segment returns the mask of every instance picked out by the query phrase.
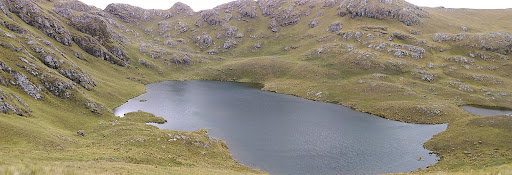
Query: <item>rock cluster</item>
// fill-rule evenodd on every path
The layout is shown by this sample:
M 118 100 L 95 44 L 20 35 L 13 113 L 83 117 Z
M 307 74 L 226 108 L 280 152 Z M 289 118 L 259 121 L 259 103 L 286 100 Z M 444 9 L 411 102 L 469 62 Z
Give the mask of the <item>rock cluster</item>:
M 431 35 L 432 40 L 436 42 L 442 43 L 452 41 L 462 47 L 476 48 L 477 49 L 499 53 L 505 55 L 512 53 L 512 34 L 508 32 L 502 31 L 504 32 L 496 32 L 480 34 L 466 34 L 464 33 L 456 34 L 438 33 Z
M 165 18 L 163 19 L 171 18 L 174 14 L 170 11 L 159 10 L 151 9 L 152 10 L 144 9 L 139 7 L 133 6 L 126 4 L 121 4 L 115 3 L 107 6 L 104 11 L 112 15 L 117 17 L 123 21 L 123 22 L 130 23 L 137 23 L 140 21 L 145 21 L 152 20 L 158 18 Z
M 412 72 L 412 75 L 419 78 L 424 81 L 431 82 L 433 82 L 435 79 L 436 75 L 434 75 L 434 74 L 424 70 L 420 70 L 418 71 Z
M 201 36 L 196 36 L 192 38 L 196 38 L 194 40 L 194 42 L 197 44 L 195 45 L 201 49 L 206 49 L 210 47 L 212 45 L 213 41 L 212 37 L 211 37 L 208 35 L 205 34 Z
M 30 116 L 31 111 L 27 104 L 22 101 L 21 98 L 12 93 L 9 95 L 2 90 L 0 88 L 0 113 L 8 114 L 13 113 L 20 116 Z
M 204 22 L 205 22 L 210 25 L 214 26 L 216 25 L 220 25 L 222 22 L 222 20 L 218 17 L 219 15 L 217 11 L 213 10 L 204 10 L 200 12 L 199 13 L 200 19 Z
M 467 57 L 458 56 L 454 56 L 456 57 L 449 57 L 443 58 L 447 61 L 452 62 L 463 65 L 464 64 L 472 64 L 476 61 L 475 60 L 466 58 Z
M 26 93 L 32 97 L 37 100 L 41 99 L 42 97 L 40 93 L 41 89 L 41 87 L 38 87 L 31 82 L 23 73 L 13 72 L 12 71 L 11 75 L 14 80 L 11 81 L 11 84 L 16 86 L 20 88 Z
M 46 14 L 43 9 L 42 9 L 32 1 L 20 0 L 11 0 L 7 1 L 4 1 L 10 12 L 16 14 L 21 20 L 30 25 L 42 31 L 46 35 L 67 46 L 72 46 L 71 34 L 64 26 L 60 25 L 56 19 L 50 15 Z
M 239 9 L 238 12 L 242 17 L 254 18 L 258 17 L 258 13 L 256 11 L 257 8 L 254 4 L 253 6 L 253 1 L 249 0 L 242 0 L 238 1 L 235 1 L 239 3 L 237 5 Z
M 336 32 L 341 30 L 343 28 L 343 24 L 340 22 L 333 22 L 330 26 L 329 24 L 328 31 L 332 32 Z
M 389 18 L 393 19 L 397 19 L 401 22 L 409 26 L 423 24 L 422 18 L 426 18 L 431 15 L 425 10 L 415 5 L 409 3 L 402 0 L 345 0 L 340 4 L 339 9 L 341 9 L 340 13 L 346 14 L 344 13 L 350 14 L 352 18 L 359 16 L 360 17 L 365 17 L 379 19 L 385 19 Z
M 96 57 L 101 58 L 111 63 L 116 64 L 120 66 L 126 66 L 127 63 L 125 61 L 121 60 L 113 55 L 113 54 L 105 50 L 98 41 L 94 38 L 88 35 L 75 35 L 77 36 L 73 36 L 73 40 L 81 49 L 90 54 Z M 117 50 L 112 50 L 115 51 Z
M 32 97 L 37 100 L 41 99 L 42 97 L 40 93 L 41 89 L 41 87 L 37 86 L 30 81 L 28 77 L 27 77 L 22 73 L 17 72 L 13 70 L 13 69 L 2 62 L 0 60 L 0 70 L 10 75 L 13 78 L 8 82 L 12 85 L 18 87 L 24 91 L 24 92 Z M 0 81 L 5 87 L 7 84 L 7 79 L 2 78 L 1 73 L 0 76 Z
M 85 105 L 90 111 L 96 115 L 102 115 L 102 113 L 106 110 L 107 110 L 104 106 L 98 103 L 94 102 L 87 102 Z
M 59 70 L 59 73 L 69 79 L 79 84 L 83 87 L 87 89 L 88 90 L 90 90 L 97 85 L 95 83 L 92 79 L 88 74 L 83 72 L 79 70 L 71 69 L 65 69 L 63 68 Z
M 62 98 L 70 98 L 72 94 L 72 91 L 75 89 L 71 82 L 67 82 L 63 81 L 60 79 L 49 75 L 43 74 L 41 77 L 40 81 L 43 86 L 50 92 L 56 96 Z

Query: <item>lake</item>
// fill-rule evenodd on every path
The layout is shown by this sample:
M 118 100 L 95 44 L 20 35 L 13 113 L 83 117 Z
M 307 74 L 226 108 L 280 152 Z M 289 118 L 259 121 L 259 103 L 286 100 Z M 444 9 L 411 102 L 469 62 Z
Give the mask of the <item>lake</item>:
M 428 125 L 412 124 L 388 120 L 377 116 L 361 112 L 339 105 L 308 100 L 289 95 L 284 95 L 252 88 L 253 84 L 215 81 L 168 81 L 146 85 L 147 93 L 132 99 L 114 110 L 116 116 L 122 116 L 126 113 L 140 110 L 164 117 L 168 122 L 164 124 L 153 124 L 162 129 L 193 131 L 200 129 L 209 129 L 209 135 L 224 140 L 228 145 L 230 152 L 237 161 L 247 166 L 274 174 L 372 174 L 410 172 L 436 163 L 438 157 L 423 148 L 423 144 L 436 134 L 445 130 L 448 125 Z M 419 155 L 423 160 L 417 161 Z
M 466 111 L 473 114 L 490 116 L 495 115 L 512 115 L 512 110 L 508 109 L 499 109 L 490 107 L 478 106 L 461 106 L 459 107 Z

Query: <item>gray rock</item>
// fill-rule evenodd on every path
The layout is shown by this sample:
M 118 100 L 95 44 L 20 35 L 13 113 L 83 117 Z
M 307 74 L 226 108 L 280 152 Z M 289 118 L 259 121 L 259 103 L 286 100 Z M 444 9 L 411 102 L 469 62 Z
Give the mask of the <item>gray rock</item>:
M 170 61 L 171 63 L 185 65 L 190 65 L 192 64 L 192 60 L 188 58 L 172 58 Z
M 80 136 L 85 136 L 85 134 L 83 130 L 79 130 L 78 132 L 77 130 L 77 135 Z
M 462 26 L 461 29 L 462 31 L 467 32 L 468 30 L 469 29 L 465 26 Z
M 315 18 L 309 23 L 309 27 L 312 28 L 316 27 L 318 25 L 318 21 L 317 18 Z
M 1 99 L 0 101 L 0 113 L 8 114 L 10 112 L 8 111 L 14 112 L 16 113 L 17 111 L 13 106 L 6 102 L 3 102 Z
M 399 21 L 409 26 L 423 24 L 422 18 L 427 18 L 431 15 L 425 10 L 415 5 L 402 1 L 381 0 L 377 1 L 371 1 L 371 3 L 366 0 L 344 0 L 339 7 L 340 11 L 339 13 L 347 14 L 351 14 L 351 17 L 354 18 L 358 16 L 372 18 L 380 20 L 390 18 L 394 19 L 398 18 Z
M 242 17 L 254 18 L 258 17 L 258 13 L 255 11 L 257 10 L 256 6 L 254 6 L 252 5 L 252 1 L 238 1 L 238 3 L 237 5 L 239 9 L 238 12 Z
M 102 115 L 101 113 L 107 109 L 102 105 L 98 103 L 92 102 L 88 102 L 85 104 L 88 109 L 96 115 Z
M 253 48 L 258 49 L 262 47 L 261 44 L 262 43 L 256 43 L 253 47 Z
M 67 46 L 72 46 L 71 34 L 64 26 L 60 25 L 54 17 L 42 13 L 43 9 L 36 5 L 32 1 L 18 0 L 11 0 L 9 1 L 4 1 L 7 5 L 9 11 L 15 14 L 24 22 L 40 30 L 46 35 Z
M 217 50 L 218 49 L 213 48 L 215 49 L 212 49 L 208 51 L 207 50 L 207 54 L 211 55 L 215 55 L 219 53 Z
M 24 74 L 15 72 L 12 72 L 11 75 L 13 77 L 14 81 L 11 80 L 11 84 L 12 84 L 19 87 L 26 93 L 32 97 L 37 100 L 41 99 L 42 97 L 39 92 L 41 91 L 41 88 L 40 87 L 36 87 Z
M 230 49 L 236 46 L 237 44 L 237 42 L 235 40 L 229 39 L 227 40 L 226 40 L 223 46 L 224 49 Z
M 41 77 L 40 81 L 45 88 L 50 92 L 56 96 L 62 98 L 68 98 L 70 97 L 72 93 L 69 91 L 74 90 L 74 86 L 72 86 L 72 83 L 63 81 L 55 77 L 44 74 Z
M 196 44 L 197 42 L 197 47 L 199 47 L 201 49 L 206 49 L 210 47 L 213 42 L 212 36 L 211 38 L 210 36 L 205 34 L 205 35 L 200 36 L 196 36 L 195 40 L 194 41 Z
M 138 63 L 147 68 L 151 69 L 155 67 L 154 64 L 153 64 L 142 59 L 138 59 Z
M 92 87 L 95 87 L 96 85 L 92 78 L 86 73 L 83 72 L 79 70 L 69 69 L 65 69 L 63 68 L 59 70 L 59 73 L 69 79 L 79 84 L 88 90 L 92 90 Z
M 53 69 L 58 69 L 60 67 L 59 63 L 55 57 L 54 55 L 48 54 L 43 54 L 45 53 L 41 54 L 41 60 L 44 64 Z
M 330 26 L 329 24 L 328 31 L 332 32 L 336 32 L 342 29 L 343 28 L 343 24 L 340 22 L 333 22 Z
M 431 34 L 431 39 L 432 37 L 433 41 L 441 43 L 443 42 L 450 41 L 452 39 L 452 35 L 450 34 L 440 33 L 436 33 L 432 35 Z
M 218 12 L 212 9 L 213 10 L 204 10 L 199 12 L 199 16 L 200 16 L 202 21 L 208 23 L 208 24 L 213 26 L 222 24 L 222 20 L 218 17 Z

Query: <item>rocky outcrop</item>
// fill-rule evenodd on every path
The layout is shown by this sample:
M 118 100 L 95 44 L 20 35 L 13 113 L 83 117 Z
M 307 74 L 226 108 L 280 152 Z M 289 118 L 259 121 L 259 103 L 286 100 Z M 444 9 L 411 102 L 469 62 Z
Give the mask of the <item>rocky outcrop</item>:
M 463 33 L 459 34 L 437 33 L 431 35 L 432 40 L 439 43 L 454 42 L 459 46 L 464 47 L 474 48 L 482 50 L 494 52 L 502 54 L 507 55 L 512 53 L 512 34 L 508 32 L 492 32 L 494 33 L 472 34 L 467 34 Z
M 4 1 L 5 0 L 0 0 L 0 9 L 2 13 L 8 17 L 13 18 L 9 15 L 9 11 L 7 6 Z
M 239 9 L 238 12 L 242 17 L 254 18 L 258 17 L 258 13 L 256 12 L 257 8 L 253 3 L 255 1 L 247 0 L 242 0 L 238 1 L 235 1 L 238 3 L 236 4 Z
M 8 29 L 16 33 L 20 34 L 24 34 L 28 33 L 28 30 L 25 29 L 14 23 L 10 23 L 6 21 L 3 21 L 1 25 L 5 26 Z
M 422 18 L 427 18 L 431 15 L 427 11 L 417 6 L 404 1 L 405 0 L 344 0 L 339 7 L 342 10 L 338 13 L 346 14 L 350 14 L 352 18 L 357 17 L 365 17 L 377 19 L 381 20 L 390 18 L 391 19 L 397 19 L 401 22 L 409 26 L 423 24 Z
M 120 66 L 126 66 L 128 62 L 121 60 L 105 49 L 102 46 L 96 39 L 90 36 L 86 35 L 76 35 L 78 36 L 73 36 L 73 40 L 81 49 L 90 54 L 96 57 L 101 58 L 111 63 L 116 64 Z M 115 52 L 117 48 L 115 46 L 112 51 Z M 124 52 L 117 52 L 118 54 L 122 54 Z
M 31 111 L 28 105 L 21 100 L 21 98 L 12 93 L 10 94 L 5 93 L 4 91 L 0 89 L 0 113 L 6 114 L 10 114 L 13 113 L 20 116 L 30 116 Z
M 200 12 L 199 13 L 199 14 L 201 21 L 205 22 L 210 25 L 214 26 L 216 25 L 220 25 L 222 22 L 222 20 L 218 17 L 219 15 L 217 11 L 213 10 L 204 10 Z
M 55 57 L 55 55 L 46 53 L 43 52 L 41 55 L 40 60 L 47 66 L 53 69 L 58 69 L 60 67 L 59 62 Z
M 133 6 L 127 4 L 123 4 L 113 3 L 115 4 L 110 4 L 106 7 L 104 11 L 120 19 L 124 22 L 129 23 L 137 23 L 140 21 L 144 21 L 153 20 L 159 18 L 167 19 L 172 17 L 173 15 L 171 12 L 162 10 L 148 9 L 144 9 L 139 7 Z
M 149 69 L 151 69 L 155 67 L 157 67 L 152 63 L 142 59 L 138 59 L 138 63 L 145 67 Z
M 94 6 L 90 6 L 80 1 L 76 0 L 68 0 L 70 1 L 65 1 L 57 2 L 53 5 L 57 8 L 60 8 L 73 10 L 77 11 L 86 12 L 96 9 L 95 8 Z
M 332 23 L 330 26 L 329 24 L 328 31 L 332 32 L 336 32 L 341 30 L 343 28 L 343 24 L 340 22 L 336 22 Z
M 184 33 L 188 31 L 188 24 L 180 21 L 178 20 L 174 26 L 175 31 L 177 31 L 179 33 Z
M 120 46 L 124 39 L 121 35 L 114 31 L 110 24 L 116 25 L 116 23 L 109 20 L 103 16 L 86 13 L 76 13 L 67 17 L 70 21 L 70 25 L 80 32 L 87 34 L 93 37 L 94 42 L 89 43 L 99 44 L 105 48 L 109 52 L 116 57 L 126 63 L 129 61 L 128 55 L 124 53 L 124 49 Z M 99 57 L 103 56 L 106 57 L 105 54 L 93 54 L 90 52 L 102 52 L 94 48 L 95 51 L 91 51 L 91 46 L 83 45 L 83 41 L 77 41 L 82 43 L 78 44 L 83 50 L 85 50 L 92 55 Z M 73 36 L 73 41 L 81 40 L 82 39 Z
M 58 21 L 50 15 L 45 14 L 44 10 L 42 9 L 33 2 L 25 0 L 5 0 L 8 7 L 9 11 L 15 14 L 24 22 L 42 31 L 46 35 L 67 46 L 72 46 L 71 34 L 64 26 L 60 25 Z
M 85 104 L 86 108 L 90 110 L 90 111 L 96 115 L 102 115 L 103 111 L 104 112 L 108 110 L 102 105 L 98 103 L 94 102 L 88 102 L 86 103 Z
M 258 6 L 259 6 L 262 13 L 265 17 L 274 15 L 275 13 L 275 9 L 279 6 L 285 2 L 282 0 L 260 0 L 258 1 L 257 2 Z
M 91 90 L 91 88 L 96 86 L 95 82 L 92 79 L 88 74 L 78 70 L 70 69 L 60 69 L 59 72 L 60 74 L 73 81 L 79 84 L 83 87 L 87 89 L 87 90 Z
M 70 98 L 72 94 L 72 90 L 74 90 L 74 87 L 71 82 L 67 82 L 63 81 L 58 78 L 49 75 L 43 74 L 40 81 L 43 86 L 51 93 L 58 97 L 63 98 Z
M 223 47 L 225 49 L 230 49 L 236 46 L 237 44 L 237 42 L 233 39 L 228 39 L 224 42 Z
M 174 4 L 169 10 L 173 15 L 178 15 L 186 17 L 187 16 L 192 16 L 194 12 L 192 8 L 185 4 L 180 2 L 178 2 Z
M 41 88 L 33 84 L 23 73 L 13 72 L 12 71 L 11 75 L 14 80 L 11 80 L 11 84 L 20 88 L 26 93 L 35 99 L 38 100 L 42 98 L 41 93 L 40 95 Z
M 208 35 L 204 34 L 201 36 L 195 36 L 195 40 L 193 41 L 197 44 L 195 45 L 201 49 L 205 49 L 209 48 L 212 43 L 213 43 L 213 38 Z

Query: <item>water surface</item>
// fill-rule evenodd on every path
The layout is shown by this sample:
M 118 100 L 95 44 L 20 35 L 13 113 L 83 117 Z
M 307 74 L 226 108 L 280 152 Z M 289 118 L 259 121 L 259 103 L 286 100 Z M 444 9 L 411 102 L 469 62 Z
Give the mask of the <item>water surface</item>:
M 115 114 L 120 116 L 126 113 L 141 110 L 166 118 L 168 122 L 164 124 L 154 124 L 160 128 L 167 129 L 193 131 L 205 128 L 210 129 L 209 135 L 225 140 L 234 158 L 242 164 L 274 174 L 371 174 L 409 172 L 436 163 L 436 155 L 429 155 L 429 151 L 423 148 L 423 143 L 436 134 L 446 129 L 446 125 L 425 125 L 411 124 L 387 120 L 376 116 L 355 111 L 349 108 L 334 104 L 311 101 L 293 96 L 274 93 L 251 88 L 249 84 L 209 81 L 188 81 L 182 82 L 168 81 L 146 85 L 147 93 L 130 100 L 115 110 Z M 418 156 L 422 158 L 421 162 L 417 160 Z
M 493 115 L 508 115 L 506 114 L 512 115 L 512 110 L 508 109 L 494 109 L 489 107 L 469 106 L 461 106 L 459 107 L 466 111 L 473 114 L 482 115 L 492 116 Z

